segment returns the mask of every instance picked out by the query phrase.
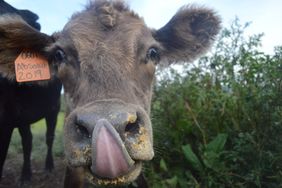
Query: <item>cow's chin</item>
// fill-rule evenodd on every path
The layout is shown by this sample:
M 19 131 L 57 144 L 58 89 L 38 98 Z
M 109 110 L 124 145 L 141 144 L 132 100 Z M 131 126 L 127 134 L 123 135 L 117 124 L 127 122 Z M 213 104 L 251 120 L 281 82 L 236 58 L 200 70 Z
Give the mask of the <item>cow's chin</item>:
M 119 177 L 117 177 L 113 179 L 103 178 L 99 177 L 91 172 L 90 167 L 87 167 L 85 170 L 85 174 L 87 179 L 91 184 L 105 186 L 123 185 L 128 184 L 134 181 L 139 175 L 141 171 L 142 167 L 142 163 L 141 161 L 138 161 L 131 167 L 130 171 L 126 174 Z

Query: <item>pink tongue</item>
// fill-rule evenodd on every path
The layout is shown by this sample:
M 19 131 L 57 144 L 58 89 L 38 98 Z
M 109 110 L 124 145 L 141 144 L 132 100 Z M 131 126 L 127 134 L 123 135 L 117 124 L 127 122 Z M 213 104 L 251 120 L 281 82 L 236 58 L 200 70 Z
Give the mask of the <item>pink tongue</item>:
M 127 173 L 134 162 L 132 160 L 129 156 L 118 134 L 115 130 L 110 124 L 107 120 L 100 120 L 97 124 L 93 132 L 93 141 L 92 145 L 94 148 L 92 157 L 93 161 L 91 168 L 92 172 L 101 177 L 113 179 L 118 177 Z

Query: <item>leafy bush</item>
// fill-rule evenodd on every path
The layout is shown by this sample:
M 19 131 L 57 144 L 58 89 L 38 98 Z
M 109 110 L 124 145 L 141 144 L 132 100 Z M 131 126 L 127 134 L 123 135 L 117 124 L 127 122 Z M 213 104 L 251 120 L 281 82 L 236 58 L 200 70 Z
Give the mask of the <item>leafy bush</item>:
M 156 156 L 152 164 L 148 164 L 145 171 L 151 187 L 278 187 L 282 187 L 282 148 L 281 144 L 282 122 L 282 47 L 276 47 L 273 55 L 265 54 L 259 50 L 263 34 L 253 35 L 247 38 L 243 33 L 249 24 L 241 25 L 236 18 L 229 29 L 223 29 L 213 50 L 208 56 L 202 58 L 196 63 L 183 66 L 183 72 L 179 73 L 175 69 L 171 69 L 159 71 L 158 81 L 155 86 L 155 94 L 152 106 L 152 116 L 155 133 Z

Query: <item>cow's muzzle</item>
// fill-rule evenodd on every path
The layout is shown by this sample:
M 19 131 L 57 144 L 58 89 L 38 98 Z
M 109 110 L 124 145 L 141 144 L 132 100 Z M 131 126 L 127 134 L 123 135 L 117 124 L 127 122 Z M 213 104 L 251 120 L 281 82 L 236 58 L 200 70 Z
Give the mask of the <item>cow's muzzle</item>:
M 71 166 L 76 167 L 84 166 L 96 179 L 100 179 L 98 184 L 103 184 L 103 180 L 108 182 L 122 179 L 126 184 L 127 180 L 131 181 L 137 177 L 140 172 L 142 160 L 143 161 L 151 160 L 154 154 L 153 149 L 152 130 L 150 121 L 148 115 L 143 109 L 136 105 L 128 104 L 118 100 L 105 100 L 101 101 L 96 101 L 80 107 L 70 114 L 66 120 L 65 129 L 65 144 L 66 156 Z

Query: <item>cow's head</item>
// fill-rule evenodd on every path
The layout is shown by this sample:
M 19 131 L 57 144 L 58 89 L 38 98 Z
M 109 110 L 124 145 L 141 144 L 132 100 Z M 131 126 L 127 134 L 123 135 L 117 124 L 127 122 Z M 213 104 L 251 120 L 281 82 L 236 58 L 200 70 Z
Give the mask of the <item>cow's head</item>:
M 121 2 L 96 1 L 92 3 L 83 11 L 74 15 L 61 32 L 49 36 L 33 29 L 20 18 L 13 16 L 6 16 L 0 17 L 0 72 L 11 80 L 15 78 L 15 68 L 13 63 L 21 51 L 25 49 L 36 51 L 47 59 L 51 67 L 52 74 L 58 76 L 63 82 L 67 106 L 67 110 L 64 128 L 65 154 L 70 167 L 83 169 L 89 181 L 95 184 L 121 184 L 129 182 L 135 179 L 141 171 L 143 161 L 151 160 L 154 156 L 152 130 L 150 118 L 150 107 L 152 91 L 152 87 L 156 66 L 164 63 L 189 62 L 207 51 L 219 30 L 220 18 L 211 10 L 206 8 L 191 6 L 186 6 L 180 9 L 177 13 L 165 26 L 158 30 L 149 29 L 138 15 L 131 11 Z

